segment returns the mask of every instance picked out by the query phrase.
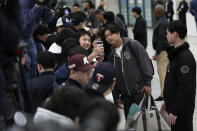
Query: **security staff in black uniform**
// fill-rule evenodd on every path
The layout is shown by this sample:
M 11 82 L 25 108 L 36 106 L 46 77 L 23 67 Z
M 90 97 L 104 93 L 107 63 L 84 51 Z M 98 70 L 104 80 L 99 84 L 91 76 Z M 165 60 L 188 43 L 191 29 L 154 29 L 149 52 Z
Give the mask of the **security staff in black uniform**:
M 184 0 L 182 0 L 179 4 L 179 5 L 177 9 L 177 13 L 179 16 L 179 20 L 182 21 L 186 26 L 186 14 L 188 10 L 188 3 Z
M 169 43 L 173 45 L 167 49 L 168 56 L 169 60 L 169 64 L 167 70 L 164 89 L 164 102 L 162 105 L 161 109 L 161 113 L 164 113 L 166 110 L 168 114 L 168 121 L 171 126 L 172 130 L 173 131 L 193 131 L 193 117 L 195 105 L 196 85 L 196 63 L 193 55 L 189 49 L 189 45 L 188 43 L 184 41 L 184 39 L 187 33 L 187 30 L 186 25 L 179 21 L 172 21 L 168 27 L 167 32 L 167 38 Z

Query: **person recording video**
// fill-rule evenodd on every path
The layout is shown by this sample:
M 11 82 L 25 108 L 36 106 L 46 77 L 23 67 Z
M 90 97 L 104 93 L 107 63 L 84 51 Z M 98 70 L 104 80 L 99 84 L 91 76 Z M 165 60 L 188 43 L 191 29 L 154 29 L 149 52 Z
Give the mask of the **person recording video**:
M 36 56 L 37 52 L 36 48 L 32 35 L 35 30 L 40 22 L 43 20 L 49 23 L 50 22 L 51 22 L 53 18 L 53 14 L 51 10 L 50 11 L 51 5 L 50 0 L 19 0 L 20 8 L 20 12 L 22 24 L 22 40 L 27 43 L 28 43 L 27 50 L 27 52 L 29 56 L 28 62 L 26 63 L 31 63 L 27 66 L 29 66 L 29 71 L 24 75 L 26 75 L 26 79 L 29 80 L 37 76 L 36 61 Z

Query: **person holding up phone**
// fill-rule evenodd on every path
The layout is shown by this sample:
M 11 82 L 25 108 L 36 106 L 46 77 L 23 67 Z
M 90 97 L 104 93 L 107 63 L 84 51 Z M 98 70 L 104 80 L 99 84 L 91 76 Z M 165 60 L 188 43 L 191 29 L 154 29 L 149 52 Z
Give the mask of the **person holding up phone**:
M 97 39 L 93 42 L 93 46 L 92 48 L 91 41 L 91 34 L 87 31 L 83 31 L 78 34 L 78 38 L 80 46 L 84 48 L 84 49 L 88 51 L 89 56 L 88 57 L 88 61 L 90 62 L 94 61 L 92 62 L 96 62 L 96 58 L 101 57 L 100 59 L 101 61 L 103 56 L 104 58 L 104 50 L 103 43 L 102 41 L 96 42 L 99 40 Z M 101 55 L 102 53 L 102 57 L 98 55 Z

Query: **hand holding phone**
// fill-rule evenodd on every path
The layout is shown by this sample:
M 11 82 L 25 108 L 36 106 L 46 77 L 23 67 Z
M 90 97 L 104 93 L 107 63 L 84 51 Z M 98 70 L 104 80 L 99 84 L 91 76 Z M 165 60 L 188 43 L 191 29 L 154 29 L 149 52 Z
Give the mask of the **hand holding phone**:
M 104 56 L 104 52 L 103 41 L 97 41 L 96 44 L 98 48 L 98 51 L 101 52 L 98 56 Z

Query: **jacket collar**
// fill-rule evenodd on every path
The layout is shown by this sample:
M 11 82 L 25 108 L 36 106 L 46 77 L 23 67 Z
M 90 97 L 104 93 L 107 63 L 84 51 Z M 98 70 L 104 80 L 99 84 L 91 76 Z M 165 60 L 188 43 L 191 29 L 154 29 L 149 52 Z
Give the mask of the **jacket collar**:
M 53 75 L 55 74 L 54 71 L 48 71 L 40 73 L 39 77 L 40 76 Z
M 72 84 L 73 86 L 78 87 L 81 89 L 82 89 L 82 86 L 75 80 L 71 78 L 69 78 L 66 83 Z
M 137 21 L 143 17 L 141 16 L 137 18 L 136 21 Z
M 168 58 L 171 60 L 172 60 L 179 54 L 183 51 L 188 49 L 190 47 L 188 43 L 186 41 L 184 44 L 176 48 L 173 47 L 175 46 L 167 47 L 166 50 L 168 54 Z

